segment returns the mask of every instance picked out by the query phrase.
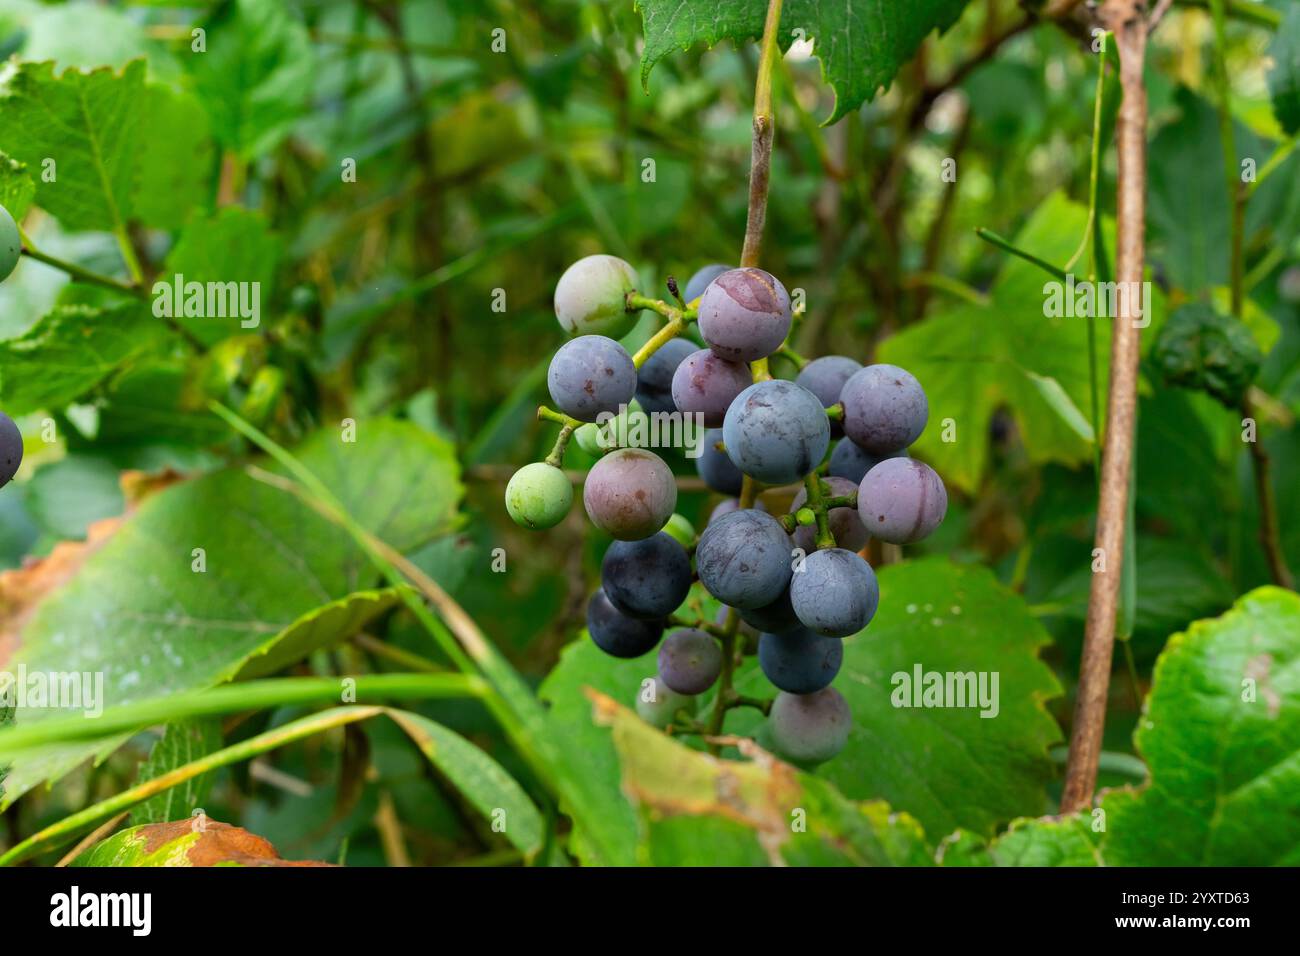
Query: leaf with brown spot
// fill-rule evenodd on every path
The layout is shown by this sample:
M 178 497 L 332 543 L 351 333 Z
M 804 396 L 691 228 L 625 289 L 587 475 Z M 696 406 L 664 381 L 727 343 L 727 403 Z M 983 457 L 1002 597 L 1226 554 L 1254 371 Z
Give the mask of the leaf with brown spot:
M 89 848 L 74 859 L 70 865 L 76 867 L 198 867 L 217 866 L 318 867 L 333 865 L 317 861 L 289 861 L 282 859 L 269 841 L 246 830 L 202 816 L 188 819 L 133 827 L 113 835 Z

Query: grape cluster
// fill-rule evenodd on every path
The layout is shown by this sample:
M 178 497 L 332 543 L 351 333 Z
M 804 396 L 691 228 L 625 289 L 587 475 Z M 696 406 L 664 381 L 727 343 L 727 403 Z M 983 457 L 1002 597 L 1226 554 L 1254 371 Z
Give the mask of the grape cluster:
M 703 695 L 718 687 L 711 710 L 718 716 L 731 706 L 757 706 L 768 714 L 764 738 L 777 753 L 796 763 L 816 765 L 842 750 L 852 725 L 847 701 L 831 686 L 844 660 L 843 639 L 866 629 L 879 607 L 879 589 L 874 571 L 863 555 L 871 538 L 897 545 L 919 542 L 937 527 L 946 513 L 947 493 L 936 472 L 907 453 L 928 422 L 928 402 L 918 380 L 902 368 L 835 355 L 804 361 L 786 346 L 794 318 L 789 293 L 778 279 L 761 269 L 708 265 L 691 278 L 674 306 L 635 293 L 636 270 L 613 256 L 589 256 L 567 269 L 555 291 L 556 316 L 571 338 L 554 354 L 546 381 L 555 409 L 541 408 L 538 416 L 563 426 L 550 457 L 516 471 L 506 490 L 506 508 L 517 523 L 531 529 L 552 528 L 569 512 L 574 494 L 561 466 L 569 437 L 597 460 L 586 475 L 581 498 L 590 521 L 614 538 L 601 563 L 601 586 L 587 603 L 587 627 L 593 643 L 615 658 L 639 658 L 658 647 L 657 672 L 638 693 L 637 712 L 655 726 L 698 734 L 720 730 L 696 721 Z M 682 412 L 704 426 L 696 469 L 705 486 L 723 496 L 700 535 L 676 509 L 677 484 L 671 467 L 656 453 L 623 440 L 632 421 Z M 770 702 L 743 698 L 730 688 L 730 675 L 744 653 L 756 654 L 760 670 L 779 693 Z M 633 355 L 617 340 L 646 308 L 667 317 L 668 324 Z M 773 514 L 756 496 L 758 489 L 801 484 L 786 514 Z M 696 580 L 722 607 L 707 620 L 689 595 Z M 794 381 L 771 377 L 767 360 L 780 353 L 799 368 Z M 694 321 L 701 344 L 684 337 Z

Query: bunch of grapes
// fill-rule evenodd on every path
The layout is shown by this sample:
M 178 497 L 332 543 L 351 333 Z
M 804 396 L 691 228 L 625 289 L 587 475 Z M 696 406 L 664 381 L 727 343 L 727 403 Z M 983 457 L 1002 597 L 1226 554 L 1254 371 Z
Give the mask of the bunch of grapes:
M 554 296 L 557 318 L 571 336 L 549 364 L 548 385 L 555 408 L 543 407 L 538 416 L 563 426 L 550 457 L 516 471 L 506 490 L 506 508 L 517 523 L 532 530 L 553 527 L 569 512 L 574 494 L 561 466 L 570 436 L 599 459 L 586 476 L 582 499 L 590 521 L 615 539 L 602 559 L 601 586 L 588 602 L 587 623 L 591 638 L 606 654 L 635 659 L 658 648 L 658 672 L 636 703 L 640 716 L 662 728 L 717 734 L 729 706 L 756 706 L 767 714 L 765 741 L 781 756 L 806 766 L 828 760 L 844 748 L 852 722 L 846 700 L 831 685 L 843 663 L 843 638 L 862 632 L 877 611 L 879 591 L 874 571 L 862 554 L 870 538 L 896 545 L 918 542 L 938 526 L 946 513 L 947 493 L 936 472 L 907 453 L 928 422 L 928 401 L 916 377 L 891 364 L 867 365 L 840 355 L 805 361 L 786 345 L 793 319 L 790 297 L 780 280 L 763 270 L 712 265 L 697 272 L 682 294 L 669 279 L 676 306 L 635 292 L 636 273 L 626 261 L 603 255 L 579 259 L 561 277 Z M 683 412 L 707 428 L 695 467 L 707 487 L 726 496 L 699 537 L 678 513 L 674 472 L 657 453 L 619 441 L 618 423 L 661 412 Z M 771 702 L 742 698 L 728 686 L 737 659 L 755 652 L 762 672 L 779 692 Z M 634 355 L 617 341 L 644 308 L 656 310 L 669 321 Z M 695 580 L 724 606 L 714 620 L 681 615 Z M 759 488 L 803 484 L 786 515 L 774 516 L 756 498 Z M 711 726 L 695 721 L 698 700 L 722 679 Z M 767 360 L 780 352 L 800 369 L 793 382 L 771 377 Z M 695 322 L 704 348 L 682 337 Z

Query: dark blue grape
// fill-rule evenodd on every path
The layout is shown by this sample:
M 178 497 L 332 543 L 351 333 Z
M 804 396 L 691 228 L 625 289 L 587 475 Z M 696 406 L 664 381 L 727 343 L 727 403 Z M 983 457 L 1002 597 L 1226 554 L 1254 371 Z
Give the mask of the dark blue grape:
M 719 264 L 712 264 L 703 267 L 693 274 L 684 289 L 683 298 L 689 304 L 704 293 L 707 287 L 720 275 L 731 270 L 731 266 Z
M 677 368 L 686 357 L 698 350 L 696 344 L 686 339 L 676 338 L 668 341 L 647 359 L 638 372 L 636 398 L 645 412 L 650 413 L 660 412 L 669 413 L 677 410 L 672 397 L 672 381 Z
M 697 473 L 710 489 L 726 495 L 739 495 L 742 489 L 743 475 L 724 451 L 720 451 L 716 446 L 722 439 L 722 430 L 715 428 L 706 432 L 703 439 L 701 454 L 696 460 Z
M 592 639 L 601 650 L 614 657 L 625 658 L 640 657 L 655 647 L 662 635 L 664 625 L 662 621 L 642 621 L 627 616 L 618 611 L 609 601 L 603 590 L 598 590 L 589 601 L 587 609 L 587 626 Z
M 788 586 L 776 600 L 769 604 L 758 608 L 741 610 L 740 613 L 745 622 L 761 632 L 768 633 L 783 633 L 803 626 L 793 610 Z
M 754 509 L 744 509 L 721 516 L 704 530 L 695 554 L 699 580 L 713 596 L 724 603 L 740 609 L 761 607 L 777 600 L 791 579 L 791 547 L 789 537 L 775 518 Z
M 790 587 L 791 601 L 796 614 L 804 625 L 819 634 L 829 637 L 841 638 L 857 633 L 867 625 L 875 614 L 879 601 L 879 589 L 876 577 L 869 564 L 859 554 L 839 548 L 830 548 L 814 552 L 804 559 L 801 570 L 796 569 Z
M 946 513 L 947 495 L 943 482 L 929 466 L 909 458 L 895 458 L 881 462 L 864 477 L 859 487 L 858 513 L 871 534 L 884 541 L 896 544 L 910 544 L 925 538 L 941 523 Z
M 23 439 L 20 431 L 11 418 L 0 411 L 0 487 L 5 486 L 13 478 L 22 462 L 23 454 Z
M 846 479 L 857 485 L 874 466 L 887 458 L 908 457 L 907 449 L 881 455 L 875 455 L 862 449 L 849 439 L 845 438 L 838 443 L 832 452 L 829 463 L 828 475 Z
M 851 727 L 851 712 L 843 696 L 831 686 L 811 694 L 796 695 L 783 692 L 777 695 L 769 714 L 768 729 L 773 748 L 778 755 L 801 764 L 816 764 L 830 759 L 838 754 L 847 742 Z
M 794 383 L 782 380 L 769 380 L 756 383 L 740 393 L 727 411 L 723 425 L 724 443 L 729 457 L 742 472 L 766 484 L 779 485 L 799 480 L 815 469 L 824 456 L 830 441 L 829 423 L 824 409 L 815 395 Z
M 819 635 L 805 628 L 798 628 L 783 634 L 763 633 L 760 638 L 758 656 L 761 669 L 769 681 L 780 690 L 793 694 L 810 694 L 829 686 L 839 672 L 843 659 L 843 641 Z
M 658 658 L 659 676 L 669 688 L 681 694 L 694 695 L 704 692 L 717 680 L 722 668 L 722 652 L 717 640 L 708 633 L 693 629 L 681 629 L 669 633 L 660 646 Z
M 616 541 L 606 550 L 601 569 L 603 591 L 611 604 L 622 613 L 633 618 L 648 620 L 662 619 L 673 613 L 682 603 L 688 594 L 692 579 L 690 560 L 684 548 L 668 534 L 660 532 L 647 538 L 634 541 Z
M 752 626 L 744 620 L 745 612 L 736 609 L 740 619 L 737 632 L 756 641 L 759 636 L 759 630 Z M 725 628 L 730 607 L 724 604 L 720 606 L 715 616 L 715 626 Z
M 828 515 L 828 524 L 838 546 L 851 551 L 857 551 L 864 547 L 869 537 L 856 508 L 844 506 L 831 509 Z M 799 525 L 791 537 L 795 546 L 807 552 L 812 552 L 815 548 L 816 525 Z M 831 496 L 841 496 L 854 493 L 859 489 L 857 484 L 844 478 L 830 477 L 823 480 Z M 807 503 L 807 488 L 802 488 L 792 502 L 789 513 L 794 514 Z
M 715 427 L 722 425 L 727 410 L 737 396 L 752 383 L 752 374 L 748 364 L 728 361 L 719 357 L 708 349 L 701 349 L 686 357 L 677 367 L 672 384 L 672 394 L 676 408 L 682 412 L 702 415 L 704 426 Z
M 769 356 L 779 349 L 789 332 L 792 319 L 789 295 L 778 279 L 763 270 L 750 267 L 727 271 L 715 278 L 701 296 L 698 311 L 698 327 L 703 338 L 717 356 L 731 361 L 748 362 Z
M 878 455 L 890 454 L 911 445 L 921 434 L 928 419 L 928 403 L 923 389 L 917 379 L 904 369 L 889 364 L 879 364 L 866 367 L 854 374 L 842 388 L 841 397 L 844 407 L 843 427 L 847 436 L 863 449 Z
M 844 356 L 832 355 L 818 358 L 811 361 L 797 375 L 795 382 L 816 395 L 826 409 L 839 402 L 842 389 L 849 378 L 863 367 L 859 362 Z M 843 435 L 842 425 L 833 419 L 830 423 L 832 437 L 837 438 Z
M 619 343 L 603 336 L 585 335 L 566 342 L 554 356 L 548 369 L 548 388 L 553 401 L 561 411 L 581 421 L 594 423 L 601 412 L 615 413 L 634 398 L 637 384 L 637 373 L 631 357 Z

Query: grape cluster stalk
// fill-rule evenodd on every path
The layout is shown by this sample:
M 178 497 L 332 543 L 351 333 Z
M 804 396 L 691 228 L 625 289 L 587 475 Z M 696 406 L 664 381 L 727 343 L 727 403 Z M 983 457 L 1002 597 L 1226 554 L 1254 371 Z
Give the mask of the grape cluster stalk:
M 561 426 L 549 456 L 518 469 L 506 487 L 506 510 L 520 526 L 537 530 L 553 527 L 566 517 L 575 498 L 562 466 L 571 439 L 595 459 L 581 491 L 590 522 L 613 538 L 601 565 L 601 586 L 587 602 L 587 630 L 593 643 L 610 656 L 635 660 L 657 650 L 656 666 L 634 702 L 642 719 L 669 732 L 718 737 L 729 709 L 754 706 L 766 716 L 760 740 L 787 761 L 810 767 L 835 757 L 846 744 L 853 723 L 847 701 L 832 685 L 844 661 L 843 640 L 866 631 L 881 601 L 875 572 L 863 555 L 871 538 L 897 546 L 921 541 L 941 523 L 948 507 L 945 486 L 934 470 L 908 453 L 929 419 L 928 401 L 918 380 L 903 368 L 832 355 L 805 361 L 787 345 L 793 321 L 790 295 L 779 279 L 757 267 L 703 266 L 681 293 L 671 277 L 667 283 L 676 305 L 638 293 L 632 266 L 610 255 L 579 259 L 562 274 L 555 293 L 556 319 L 571 337 L 554 355 L 546 377 L 552 405 L 539 407 L 538 418 Z M 678 412 L 706 427 L 695 467 L 705 486 L 723 496 L 700 535 L 678 512 L 675 472 L 659 453 L 630 443 L 630 418 Z M 746 655 L 757 655 L 759 669 L 777 692 L 771 700 L 741 696 L 731 686 L 735 668 Z M 664 324 L 633 354 L 618 341 L 645 309 L 663 316 Z M 757 498 L 758 489 L 797 487 L 789 513 L 772 515 Z M 799 368 L 794 380 L 772 377 L 767 361 L 779 352 Z M 691 591 L 695 580 L 721 605 L 711 620 Z M 713 694 L 712 715 L 702 720 L 700 703 Z M 703 345 L 684 337 L 693 327 Z

